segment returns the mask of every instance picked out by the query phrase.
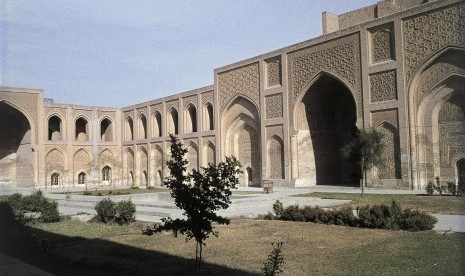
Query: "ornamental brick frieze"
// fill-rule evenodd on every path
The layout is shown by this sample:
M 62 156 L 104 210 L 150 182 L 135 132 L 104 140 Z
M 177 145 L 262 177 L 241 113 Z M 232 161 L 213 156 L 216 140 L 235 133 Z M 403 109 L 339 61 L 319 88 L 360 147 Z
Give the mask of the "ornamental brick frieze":
M 266 119 L 282 118 L 283 112 L 283 107 L 282 103 L 283 99 L 282 98 L 282 94 L 277 94 L 269 96 L 268 95 L 265 99 L 266 109 Z
M 259 107 L 260 80 L 259 79 L 259 63 L 254 63 L 240 68 L 224 72 L 218 74 L 218 93 L 220 109 L 222 111 L 228 102 L 237 95 L 240 94 L 244 95 L 254 102 L 257 107 Z
M 392 100 L 397 100 L 397 92 L 396 71 L 394 70 L 390 70 L 388 71 L 376 73 L 369 75 L 370 83 L 370 102 L 380 102 Z
M 461 153 L 465 152 L 465 151 L 457 151 L 457 149 L 465 149 L 465 125 L 462 123 L 450 123 L 448 124 L 441 124 L 439 127 L 439 138 L 440 156 L 440 160 L 442 165 L 450 165 L 450 161 L 455 155 L 455 153 Z
M 408 19 L 403 22 L 404 37 L 405 65 L 407 80 L 410 80 L 415 70 L 427 59 L 446 45 L 450 45 L 465 46 L 465 4 L 461 4 L 413 17 Z
M 359 44 L 359 33 L 344 37 L 300 50 L 289 54 L 288 70 L 289 72 L 289 87 L 291 98 L 290 104 L 293 111 L 297 99 L 300 95 L 306 92 L 302 90 L 321 72 L 327 72 L 341 78 L 349 87 L 358 105 L 362 102 L 361 93 L 360 49 Z M 362 109 L 358 107 L 358 116 L 361 116 Z

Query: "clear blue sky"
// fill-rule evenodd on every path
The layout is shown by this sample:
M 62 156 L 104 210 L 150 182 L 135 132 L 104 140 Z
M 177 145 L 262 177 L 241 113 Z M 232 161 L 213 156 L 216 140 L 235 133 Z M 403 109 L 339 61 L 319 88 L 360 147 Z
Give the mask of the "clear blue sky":
M 378 2 L 374 0 L 255 0 L 128 1 L 106 0 L 72 1 L 0 0 L 0 85 L 44 89 L 46 98 L 53 98 L 55 102 L 88 105 L 122 107 L 213 84 L 213 69 L 271 51 L 321 35 L 321 12 L 328 11 L 339 14 Z

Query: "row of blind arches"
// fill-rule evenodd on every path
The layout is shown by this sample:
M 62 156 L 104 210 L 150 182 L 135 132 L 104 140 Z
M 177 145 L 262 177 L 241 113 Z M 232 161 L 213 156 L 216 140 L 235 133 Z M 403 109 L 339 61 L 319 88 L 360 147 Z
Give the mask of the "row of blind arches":
M 148 139 L 147 117 L 143 114 L 138 115 L 137 128 L 137 135 L 134 135 L 134 122 L 131 116 L 126 117 L 125 128 L 125 140 L 144 139 Z M 187 104 L 184 113 L 184 133 L 198 132 L 198 124 L 197 107 L 193 104 Z M 166 130 L 166 134 L 172 134 L 176 135 L 180 133 L 179 126 L 179 118 L 177 109 L 175 107 L 171 107 L 167 113 L 168 117 L 165 126 Z M 203 118 L 203 131 L 214 130 L 213 105 L 209 102 L 207 102 L 204 107 Z M 162 118 L 161 114 L 158 110 L 153 113 L 152 120 L 152 137 L 163 137 Z
M 104 166 L 101 172 L 101 177 L 102 181 L 111 181 L 111 179 L 112 171 L 110 166 Z M 52 186 L 57 186 L 61 184 L 61 175 L 56 172 L 50 175 L 50 182 Z M 84 172 L 80 172 L 78 175 L 78 184 L 87 184 L 87 174 Z
M 48 134 L 47 139 L 50 141 L 60 141 L 64 140 L 63 129 L 63 123 L 61 118 L 56 115 L 52 115 L 48 120 Z M 86 118 L 81 116 L 76 119 L 74 126 L 74 139 L 81 142 L 90 140 L 89 122 Z M 100 133 L 99 137 L 100 141 L 104 142 L 113 141 L 113 122 L 109 118 L 105 118 L 100 121 Z

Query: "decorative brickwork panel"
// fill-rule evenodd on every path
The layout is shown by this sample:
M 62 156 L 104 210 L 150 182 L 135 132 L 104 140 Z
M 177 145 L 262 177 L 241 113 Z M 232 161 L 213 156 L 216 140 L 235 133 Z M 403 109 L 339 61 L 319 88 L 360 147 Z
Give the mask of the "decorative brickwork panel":
M 297 99 L 301 94 L 307 92 L 302 90 L 321 72 L 327 72 L 339 77 L 346 82 L 354 95 L 357 104 L 362 103 L 361 96 L 361 82 L 359 42 L 359 35 L 355 34 L 297 51 L 289 55 L 288 72 L 289 70 L 289 86 L 290 94 L 292 98 L 291 103 L 291 110 L 293 110 Z M 361 116 L 362 108 L 358 107 L 358 116 Z
M 446 45 L 450 45 L 465 46 L 465 4 L 446 8 L 425 14 L 413 17 L 403 22 L 404 40 L 405 64 L 407 79 L 411 78 L 414 71 L 428 58 Z
M 370 75 L 370 102 L 379 102 L 393 100 L 397 100 L 397 90 L 396 73 L 394 69 L 389 71 L 381 72 Z
M 451 75 L 465 75 L 465 56 L 463 52 L 457 51 L 450 51 L 445 55 L 439 58 L 435 63 L 430 66 L 422 73 L 422 77 L 418 82 L 418 90 L 417 103 L 421 102 L 424 96 L 442 81 L 447 77 Z
M 265 99 L 266 107 L 266 119 L 281 118 L 283 113 L 283 107 L 282 103 L 283 99 L 282 98 L 282 94 L 277 94 L 269 96 L 268 95 Z
M 106 117 L 110 118 L 112 122 L 115 122 L 116 114 L 116 112 L 102 111 L 98 111 L 98 116 L 101 120 L 104 117 Z
M 73 161 L 74 167 L 74 175 L 81 171 L 87 172 L 91 169 L 90 166 L 91 157 L 90 157 L 89 153 L 82 149 L 79 149 L 74 155 Z
M 268 159 L 267 166 L 267 177 L 271 179 L 284 179 L 284 155 L 283 144 L 281 139 L 275 136 L 274 136 L 268 141 L 268 145 L 267 158 Z
M 270 87 L 277 86 L 281 85 L 281 58 L 279 57 L 274 57 L 276 58 L 269 59 L 265 61 L 266 65 L 266 71 L 267 87 Z
M 174 108 L 179 109 L 179 101 L 177 100 L 174 100 L 166 102 L 166 107 L 167 109 L 165 110 L 169 111 L 171 109 L 169 108 L 176 107 Z
M 271 126 L 267 126 L 266 129 L 266 135 L 268 141 L 272 136 L 276 136 L 282 139 L 283 139 L 283 126 L 281 125 L 275 125 Z
M 393 109 L 389 110 L 385 110 L 372 112 L 371 115 L 372 127 L 376 127 L 380 125 L 384 122 L 387 122 L 392 125 L 396 128 L 398 128 L 398 114 L 397 109 Z
M 0 92 L 0 101 L 6 101 L 14 107 L 19 107 L 22 111 L 26 113 L 26 117 L 30 118 L 31 122 L 35 126 L 30 126 L 35 128 L 35 141 L 38 141 L 38 133 L 37 129 L 39 124 L 38 111 L 38 94 L 20 93 L 14 92 L 16 93 L 6 92 Z
M 371 54 L 372 62 L 376 62 L 388 60 L 393 60 L 393 51 L 392 44 L 393 36 L 392 29 L 388 27 L 374 31 L 371 35 Z
M 138 117 L 142 114 L 144 114 L 147 118 L 147 114 L 148 108 L 146 107 L 142 107 L 144 108 L 140 108 L 136 110 L 136 113 Z
M 438 116 L 439 126 L 439 138 L 440 156 L 441 164 L 447 166 L 451 165 L 451 160 L 458 154 L 463 153 L 462 149 L 465 148 L 465 96 L 458 93 L 454 95 L 446 102 L 442 105 Z
M 259 73 L 259 66 L 257 62 L 253 64 L 249 65 L 218 74 L 218 90 L 219 102 L 221 110 L 225 107 L 228 102 L 234 97 L 239 94 L 245 95 L 250 99 L 259 107 L 259 94 L 260 90 Z
M 214 95 L 212 90 L 211 92 L 207 92 L 202 94 L 202 100 L 204 104 L 206 102 L 209 101 L 213 103 L 214 103 Z
M 197 101 L 198 96 L 197 95 L 194 95 L 190 96 L 183 98 L 183 101 L 184 107 L 190 103 L 190 102 L 194 104 L 197 108 L 198 104 L 198 99 Z
M 401 179 L 401 172 L 400 151 L 399 136 L 398 129 L 392 125 L 388 123 L 384 123 L 377 127 L 378 131 L 383 134 L 382 144 L 384 144 L 383 157 L 383 162 L 378 168 L 378 177 L 382 179 Z
M 186 158 L 188 162 L 187 166 L 187 170 L 189 171 L 194 170 L 192 169 L 198 170 L 198 158 L 199 160 L 198 148 L 197 144 L 193 141 L 189 141 L 187 144 L 187 148 L 188 152 Z
M 63 172 L 64 168 L 64 156 L 62 152 L 61 153 L 58 149 L 54 149 L 48 153 L 46 157 L 46 164 L 47 170 L 48 172 L 55 171 Z

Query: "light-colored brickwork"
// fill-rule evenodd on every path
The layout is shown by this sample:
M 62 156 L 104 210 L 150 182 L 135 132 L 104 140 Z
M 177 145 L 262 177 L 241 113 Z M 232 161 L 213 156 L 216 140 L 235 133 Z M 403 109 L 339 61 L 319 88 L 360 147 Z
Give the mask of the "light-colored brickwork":
M 168 174 L 166 163 L 170 154 L 169 133 L 175 133 L 189 150 L 188 158 L 190 169 L 217 163 L 229 155 L 234 155 L 242 162 L 244 174 L 240 176 L 240 184 L 246 186 L 261 186 L 264 180 L 270 180 L 276 185 L 295 187 L 319 185 L 359 185 L 361 174 L 359 168 L 342 157 L 340 149 L 354 137 L 359 129 L 376 129 L 384 135 L 384 163 L 370 171 L 368 185 L 379 188 L 420 189 L 437 176 L 443 181 L 465 181 L 465 94 L 465 4 L 459 0 L 383 0 L 373 5 L 340 15 L 324 12 L 322 36 L 239 62 L 215 69 L 213 85 L 122 108 L 110 108 L 56 104 L 45 99 L 42 90 L 0 87 L 0 185 L 37 188 L 120 186 L 159 186 Z

